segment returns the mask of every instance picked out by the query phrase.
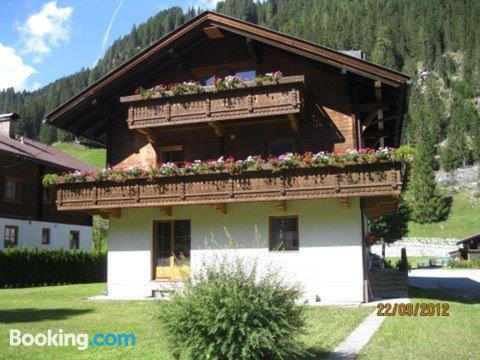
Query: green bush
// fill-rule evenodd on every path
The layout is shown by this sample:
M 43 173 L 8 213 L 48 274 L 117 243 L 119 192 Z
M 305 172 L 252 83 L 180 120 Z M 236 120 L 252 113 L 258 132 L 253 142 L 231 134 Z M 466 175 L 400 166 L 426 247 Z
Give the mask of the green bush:
M 476 269 L 480 269 L 480 260 L 478 257 L 477 259 L 465 260 L 464 260 L 453 262 L 452 266 L 451 264 L 450 266 L 454 268 Z
M 263 277 L 258 276 L 255 265 L 248 271 L 246 265 L 238 260 L 233 263 L 222 262 L 216 266 L 207 266 L 205 272 L 186 284 L 184 291 L 174 294 L 166 309 L 161 316 L 174 358 L 181 359 L 289 359 L 295 358 L 303 353 L 301 343 L 297 340 L 305 325 L 303 307 L 296 304 L 301 294 L 297 285 L 284 285 L 276 273 L 271 272 Z
M 106 281 L 106 254 L 98 252 L 89 252 L 81 250 L 70 250 L 60 249 L 52 250 L 33 248 L 35 249 L 19 248 L 9 248 L 0 251 L 0 287 L 21 287 L 64 284 L 81 283 L 102 282 Z

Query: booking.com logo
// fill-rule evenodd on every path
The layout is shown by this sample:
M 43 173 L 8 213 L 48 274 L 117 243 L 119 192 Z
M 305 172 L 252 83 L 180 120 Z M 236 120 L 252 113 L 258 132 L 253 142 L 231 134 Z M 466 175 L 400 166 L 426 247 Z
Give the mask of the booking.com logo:
M 21 331 L 17 329 L 10 329 L 10 346 L 49 346 L 76 346 L 78 350 L 85 350 L 89 347 L 97 347 L 106 346 L 110 347 L 117 346 L 130 346 L 134 347 L 136 343 L 136 336 L 132 333 L 96 333 L 89 341 L 89 335 L 85 333 L 81 333 L 77 334 L 73 333 L 64 333 L 62 328 L 55 333 L 51 330 L 49 330 L 45 333 L 38 333 L 34 335 L 29 333 L 21 333 Z

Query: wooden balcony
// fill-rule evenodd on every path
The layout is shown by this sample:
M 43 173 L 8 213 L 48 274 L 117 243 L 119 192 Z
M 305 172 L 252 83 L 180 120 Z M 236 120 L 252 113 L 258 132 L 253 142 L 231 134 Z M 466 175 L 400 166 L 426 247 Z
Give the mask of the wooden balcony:
M 130 129 L 136 129 L 198 123 L 207 123 L 283 115 L 290 115 L 300 112 L 302 97 L 302 87 L 305 80 L 303 76 L 291 76 L 282 78 L 276 82 L 270 82 L 259 85 L 254 82 L 247 82 L 235 89 L 218 91 L 212 86 L 204 87 L 204 92 L 193 94 L 188 94 L 172 96 L 156 97 L 145 99 L 138 95 L 121 97 L 120 102 L 128 104 L 128 125 Z
M 303 199 L 363 197 L 367 198 L 376 197 L 395 199 L 401 192 L 401 163 L 376 164 L 353 165 L 340 168 L 333 167 L 283 170 L 278 173 L 266 170 L 246 172 L 240 175 L 222 174 L 198 175 L 164 177 L 153 181 L 145 179 L 129 180 L 123 183 L 103 182 L 72 183 L 57 185 L 57 205 L 59 210 L 79 210 L 116 209 L 130 207 L 166 207 L 176 205 L 213 204 L 220 208 L 228 203 L 241 202 L 278 201 Z

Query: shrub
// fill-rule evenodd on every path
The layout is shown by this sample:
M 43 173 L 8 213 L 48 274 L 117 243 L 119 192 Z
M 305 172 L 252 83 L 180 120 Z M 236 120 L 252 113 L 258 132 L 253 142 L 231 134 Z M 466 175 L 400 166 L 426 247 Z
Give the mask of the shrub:
M 246 265 L 238 260 L 232 263 L 222 262 L 216 266 L 207 266 L 203 273 L 187 283 L 184 291 L 174 295 L 161 316 L 173 355 L 179 359 L 292 359 L 303 353 L 302 347 L 298 340 L 298 335 L 303 332 L 304 322 L 303 308 L 295 303 L 301 294 L 297 285 L 283 285 L 276 273 L 271 272 L 262 277 L 258 276 L 255 265 L 248 271 Z
M 52 250 L 33 248 L 35 249 L 19 248 L 9 248 L 0 251 L 0 287 L 22 287 L 64 284 L 81 283 L 102 282 L 106 281 L 106 254 L 98 252 L 89 252 L 81 250 L 70 250 L 60 249 Z
M 475 258 L 477 259 L 464 260 L 453 262 L 450 266 L 454 268 L 474 269 L 480 269 L 480 260 L 479 258 Z

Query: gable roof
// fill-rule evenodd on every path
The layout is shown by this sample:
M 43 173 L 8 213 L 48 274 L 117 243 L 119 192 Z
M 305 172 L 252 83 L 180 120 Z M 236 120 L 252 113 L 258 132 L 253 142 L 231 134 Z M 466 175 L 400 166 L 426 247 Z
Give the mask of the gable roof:
M 406 75 L 396 71 L 367 61 L 340 51 L 333 50 L 307 41 L 271 30 L 237 19 L 211 11 L 206 11 L 180 26 L 107 74 L 96 82 L 83 90 L 54 110 L 45 116 L 45 121 L 63 129 L 88 138 L 102 144 L 106 144 L 106 124 L 97 130 L 101 135 L 90 134 L 80 131 L 77 126 L 72 126 L 80 117 L 84 119 L 88 118 L 87 124 L 95 121 L 96 117 L 91 115 L 92 107 L 92 101 L 102 95 L 108 88 L 118 87 L 121 83 L 136 78 L 132 75 L 149 62 L 158 57 L 160 53 L 165 53 L 183 39 L 188 38 L 195 32 L 206 27 L 214 26 L 224 31 L 231 32 L 294 54 L 308 58 L 372 80 L 377 80 L 394 87 L 408 87 L 410 78 Z
M 94 166 L 90 165 L 59 150 L 45 144 L 29 139 L 21 137 L 17 138 L 12 138 L 6 135 L 0 134 L 0 153 L 6 153 L 25 159 L 36 162 L 47 164 L 56 167 L 62 168 L 66 170 L 92 171 L 96 169 Z

